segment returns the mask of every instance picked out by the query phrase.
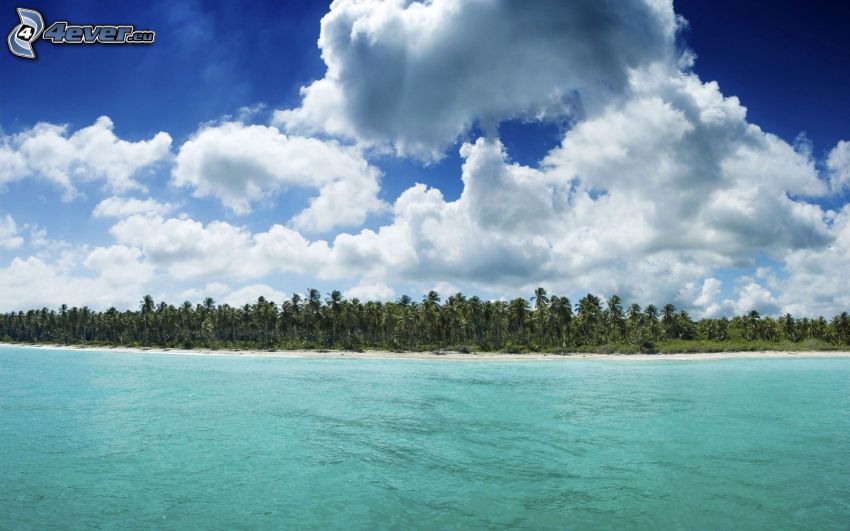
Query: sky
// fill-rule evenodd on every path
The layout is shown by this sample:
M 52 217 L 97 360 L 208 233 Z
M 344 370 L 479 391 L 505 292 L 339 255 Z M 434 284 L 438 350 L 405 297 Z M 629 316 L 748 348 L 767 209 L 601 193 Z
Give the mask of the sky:
M 739 314 L 754 309 L 766 314 L 829 315 L 850 309 L 850 47 L 846 34 L 850 7 L 831 1 L 741 1 L 593 0 L 517 2 L 493 0 L 371 1 L 339 0 L 330 5 L 319 2 L 37 2 L 46 22 L 130 24 L 157 32 L 153 45 L 59 45 L 37 40 L 35 61 L 0 52 L 0 311 L 69 305 L 136 309 L 143 293 L 176 304 L 208 297 L 238 306 L 262 296 L 278 301 L 310 288 L 339 289 L 349 298 L 393 300 L 405 294 L 418 298 L 433 288 L 445 298 L 458 291 L 490 299 L 530 296 L 536 285 L 574 300 L 589 292 L 647 304 L 673 303 L 699 317 Z M 10 31 L 19 21 L 12 3 L 0 9 L 0 23 Z

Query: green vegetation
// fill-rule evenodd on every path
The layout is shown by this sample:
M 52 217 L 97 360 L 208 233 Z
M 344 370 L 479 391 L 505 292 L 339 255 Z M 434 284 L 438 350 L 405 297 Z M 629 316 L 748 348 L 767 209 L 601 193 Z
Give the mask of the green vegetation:
M 574 306 L 567 297 L 549 296 L 543 288 L 538 288 L 531 299 L 518 298 L 511 301 L 486 301 L 456 293 L 443 302 L 433 290 L 418 304 L 406 295 L 391 303 L 346 300 L 339 291 L 330 292 L 323 301 L 320 292 L 311 288 L 306 299 L 297 294 L 278 305 L 261 297 L 256 303 L 239 308 L 215 304 L 210 297 L 196 307 L 187 302 L 178 307 L 164 303 L 156 304 L 150 296 L 145 296 L 138 311 L 117 311 L 114 307 L 104 312 L 62 306 L 58 312 L 45 309 L 0 315 L 0 338 L 6 341 L 46 343 L 172 347 L 295 349 L 387 349 L 405 351 L 443 350 L 523 352 L 707 352 L 753 350 L 830 350 L 850 346 L 850 317 L 846 311 L 832 318 L 763 317 L 755 310 L 741 317 L 694 320 L 684 311 L 678 311 L 673 305 L 641 307 L 635 303 L 625 308 L 618 295 L 604 301 L 589 293 Z

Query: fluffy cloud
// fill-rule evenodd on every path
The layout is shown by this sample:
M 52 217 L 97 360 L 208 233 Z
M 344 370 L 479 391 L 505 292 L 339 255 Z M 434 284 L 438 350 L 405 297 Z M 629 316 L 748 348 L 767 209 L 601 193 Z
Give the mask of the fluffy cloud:
M 119 194 L 134 189 L 144 190 L 144 186 L 134 179 L 139 171 L 170 156 L 171 137 L 162 131 L 150 139 L 133 142 L 120 139 L 114 134 L 112 121 L 107 116 L 102 116 L 92 125 L 69 134 L 69 126 L 41 123 L 18 134 L 0 137 L 0 185 L 31 176 L 36 176 L 49 180 L 64 190 L 66 200 L 77 194 L 75 182 L 80 181 L 105 180 L 108 188 Z
M 715 83 L 702 83 L 693 75 L 654 71 L 634 76 L 635 95 L 623 106 L 613 107 L 599 117 L 579 124 L 566 134 L 561 146 L 543 160 L 549 174 L 559 180 L 576 180 L 585 189 L 606 192 L 607 199 L 594 201 L 588 216 L 615 216 L 620 226 L 625 217 L 633 228 L 624 230 L 633 246 L 637 237 L 643 250 L 704 250 L 735 265 L 746 264 L 759 252 L 778 254 L 789 249 L 823 245 L 830 239 L 822 210 L 813 204 L 789 199 L 788 194 L 812 197 L 828 192 L 807 154 L 796 152 L 789 144 L 745 121 L 746 111 L 735 98 L 724 98 Z M 641 235 L 629 234 L 637 226 L 645 227 Z M 604 212 L 606 204 L 617 205 L 617 211 Z
M 0 250 L 10 250 L 18 248 L 23 244 L 23 238 L 19 235 L 17 226 L 14 220 L 9 214 L 4 217 L 0 217 Z
M 110 247 L 101 247 L 94 250 L 83 260 L 83 265 L 90 270 L 97 271 L 100 277 L 109 283 L 117 285 L 124 284 L 144 284 L 153 276 L 153 267 L 141 260 L 142 254 L 140 250 L 122 245 L 115 245 Z
M 230 287 L 226 284 L 219 282 L 208 282 L 203 289 L 195 288 L 191 288 L 181 292 L 181 300 L 199 303 L 207 297 L 213 297 L 214 299 L 231 291 Z
M 828 315 L 842 311 L 850 311 L 850 276 L 847 271 L 850 260 L 850 205 L 845 205 L 836 215 L 830 229 L 835 238 L 824 248 L 800 249 L 789 252 L 784 261 L 784 275 L 779 286 L 781 290 L 780 298 L 784 310 L 797 314 L 803 313 Z
M 267 232 L 253 233 L 244 228 L 221 221 L 216 221 L 206 224 L 185 217 L 167 219 L 156 216 L 152 217 L 136 215 L 118 222 L 110 231 L 120 244 L 141 247 L 147 260 L 166 271 L 172 278 L 183 279 L 210 277 L 246 279 L 257 278 L 276 272 L 289 272 L 328 275 L 332 271 L 329 246 L 322 239 L 311 243 L 295 230 L 275 224 Z
M 85 249 L 68 249 L 54 260 L 33 256 L 26 258 L 14 258 L 7 267 L 0 268 L 0 311 L 12 311 L 45 307 L 54 308 L 64 303 L 70 306 L 87 306 L 97 309 L 105 309 L 111 306 L 122 308 L 135 307 L 152 273 L 152 268 L 141 260 L 140 250 L 118 245 L 107 248 L 98 248 L 86 253 Z
M 377 198 L 380 172 L 368 164 L 356 150 L 340 146 L 334 142 L 281 134 L 276 128 L 230 122 L 221 125 L 202 128 L 180 148 L 173 173 L 174 185 L 191 187 L 197 197 L 214 196 L 235 213 L 244 214 L 250 211 L 251 204 L 275 193 L 288 186 L 301 187 L 318 190 L 318 195 L 310 200 L 309 206 L 294 217 L 291 222 L 297 228 L 310 231 L 326 231 L 338 226 L 361 225 L 370 213 L 381 211 L 385 205 Z
M 840 141 L 829 154 L 826 163 L 827 168 L 830 174 L 830 185 L 833 192 L 838 193 L 850 188 L 850 142 L 846 141 Z
M 362 301 L 387 301 L 392 299 L 395 295 L 394 290 L 384 283 L 380 281 L 361 281 L 345 291 L 344 295 L 350 299 L 356 298 Z
M 224 296 L 222 302 L 234 307 L 240 307 L 246 304 L 254 304 L 260 296 L 264 297 L 268 300 L 273 301 L 278 303 L 289 298 L 289 296 L 265 284 L 253 284 L 233 291 Z
M 776 315 L 780 313 L 781 309 L 779 302 L 770 289 L 750 277 L 743 277 L 738 279 L 739 286 L 736 291 L 738 296 L 737 300 L 728 299 L 724 302 L 727 308 L 735 315 L 742 315 L 754 310 L 766 315 Z
M 325 77 L 302 89 L 303 103 L 298 109 L 277 111 L 273 122 L 293 132 L 328 133 L 375 144 L 390 144 L 399 153 L 430 159 L 442 157 L 443 149 L 477 122 L 487 129 L 508 118 L 547 119 L 571 117 L 576 119 L 603 106 L 627 89 L 629 70 L 656 62 L 674 63 L 677 22 L 670 0 L 603 0 L 514 2 L 509 0 L 486 2 L 460 2 L 452 0 L 421 2 L 343 0 L 334 2 L 322 21 L 319 43 L 327 70 Z
M 151 198 L 143 200 L 135 198 L 127 198 L 116 196 L 112 196 L 101 201 L 95 208 L 92 213 L 95 218 L 124 218 L 138 214 L 152 216 L 162 216 L 172 211 L 177 207 L 169 203 L 163 203 Z
M 688 300 L 692 301 L 693 306 L 699 313 L 698 317 L 715 317 L 722 313 L 724 307 L 717 301 L 722 289 L 722 282 L 715 278 L 711 277 L 704 280 L 698 291 L 694 283 L 690 283 L 682 290 L 680 300 Z

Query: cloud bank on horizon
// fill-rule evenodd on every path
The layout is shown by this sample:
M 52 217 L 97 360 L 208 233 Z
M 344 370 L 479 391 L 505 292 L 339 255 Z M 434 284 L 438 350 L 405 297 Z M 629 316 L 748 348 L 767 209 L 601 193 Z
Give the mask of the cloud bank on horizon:
M 99 183 L 102 197 L 91 215 L 110 221 L 111 246 L 50 240 L 42 227 L 22 227 L 0 211 L 0 248 L 15 255 L 0 272 L 0 310 L 62 305 L 136 307 L 141 294 L 159 289 L 170 302 L 209 295 L 236 305 L 263 294 L 276 300 L 317 280 L 342 286 L 350 297 L 389 299 L 409 291 L 462 287 L 488 297 L 527 295 L 539 284 L 558 294 L 614 294 L 643 303 L 671 301 L 703 317 L 758 310 L 766 313 L 829 314 L 850 309 L 850 204 L 826 208 L 850 191 L 850 142 L 841 141 L 818 161 L 804 140 L 793 145 L 749 122 L 742 102 L 692 72 L 694 56 L 677 38 L 684 24 L 669 0 L 545 1 L 531 3 L 436 0 L 429 3 L 336 0 L 322 20 L 319 41 L 326 76 L 302 87 L 300 107 L 273 110 L 264 125 L 233 117 L 204 123 L 188 138 L 176 144 L 166 131 L 138 141 L 118 139 L 108 116 L 75 131 L 65 124 L 38 123 L 19 133 L 0 136 L 0 186 L 23 179 L 48 184 L 62 201 L 77 201 L 79 182 Z M 417 183 L 389 202 L 381 197 L 384 159 L 411 159 L 427 167 L 459 148 L 462 194 L 451 201 L 437 188 Z M 562 125 L 562 141 L 533 166 L 516 163 L 498 136 L 499 124 L 511 120 Z M 252 230 L 242 221 L 256 205 L 272 203 L 297 192 L 305 197 L 302 208 L 262 230 Z M 148 194 L 145 177 L 165 167 L 172 186 L 185 196 L 178 204 Z M 217 201 L 225 219 L 199 220 L 179 212 L 182 201 Z M 271 279 L 280 274 L 294 275 L 302 284 L 279 286 Z

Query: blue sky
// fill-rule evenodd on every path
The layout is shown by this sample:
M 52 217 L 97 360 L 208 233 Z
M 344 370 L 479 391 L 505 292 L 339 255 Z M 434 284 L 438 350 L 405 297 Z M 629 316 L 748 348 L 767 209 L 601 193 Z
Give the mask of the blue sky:
M 0 129 L 7 152 L 23 154 L 22 164 L 0 157 L 0 249 L 7 282 L 0 286 L 4 309 L 64 303 L 133 306 L 143 290 L 175 303 L 207 293 L 232 302 L 267 291 L 273 297 L 312 287 L 344 289 L 349 296 L 388 298 L 438 287 L 447 297 L 455 288 L 489 297 L 517 296 L 539 283 L 558 293 L 619 292 L 648 303 L 672 300 L 700 315 L 732 313 L 751 305 L 765 311 L 827 312 L 850 306 L 847 282 L 828 265 L 844 258 L 848 176 L 840 141 L 850 139 L 850 48 L 845 37 L 850 8 L 836 2 L 722 2 L 681 1 L 652 8 L 637 0 L 600 14 L 583 1 L 558 3 L 517 16 L 498 2 L 480 12 L 464 4 L 455 17 L 445 1 L 426 6 L 433 18 L 427 42 L 408 5 L 380 6 L 341 3 L 334 14 L 321 2 L 41 2 L 31 5 L 47 19 L 81 24 L 126 23 L 158 33 L 152 46 L 63 46 L 37 41 L 35 62 L 0 53 Z M 42 133 L 35 124 L 67 125 L 57 136 L 64 139 L 108 116 L 116 142 L 144 143 L 161 133 L 168 136 L 143 165 L 136 150 L 126 152 L 138 165 L 111 180 L 96 160 L 63 159 L 41 165 L 25 153 L 24 140 Z M 625 122 L 641 132 L 658 123 L 670 106 L 696 125 L 672 141 L 675 112 L 657 139 L 618 138 L 607 145 L 591 132 Z M 725 113 L 723 135 L 709 119 L 698 95 L 712 81 L 717 98 L 737 97 L 746 119 L 731 104 L 708 110 Z M 337 155 L 340 169 L 308 175 L 282 168 L 309 149 L 306 162 L 317 166 Z M 107 199 L 147 201 L 148 210 L 96 216 L 96 207 Z M 201 268 L 229 246 L 259 265 L 251 269 L 233 261 Z M 339 218 L 338 222 L 296 221 L 312 199 L 326 193 L 329 202 L 315 207 L 321 219 Z M 676 160 L 671 176 L 663 175 L 667 149 L 717 155 Z M 322 16 L 331 35 L 351 36 L 357 26 L 373 40 L 331 39 L 317 47 Z M 324 77 L 341 96 L 305 98 L 300 88 L 320 86 Z M 699 189 L 717 208 L 694 214 L 687 191 Z M 542 193 L 553 210 L 544 228 L 530 224 Z M 813 261 L 823 265 L 823 292 L 806 291 Z M 47 274 L 44 291 L 29 296 L 20 286 Z M 775 196 L 773 203 L 741 198 L 762 186 Z M 625 149 L 636 161 L 626 166 L 610 159 L 611 149 Z M 798 173 L 777 178 L 770 164 L 781 159 Z M 744 222 L 755 214 L 780 219 L 771 228 Z M 435 211 L 401 213 L 406 197 Z M 0 17 L 10 30 L 19 21 L 11 4 Z M 639 213 L 670 208 L 669 224 Z M 65 188 L 47 175 L 58 167 L 70 175 Z M 699 234 L 667 233 L 673 227 L 697 224 Z M 612 228 L 601 213 L 609 211 L 625 215 Z M 111 258 L 127 273 L 125 277 L 101 264 Z M 172 231 L 185 229 L 186 241 L 169 242 Z M 501 31 L 516 41 L 490 42 Z M 672 29 L 672 11 L 687 20 Z M 381 17 L 400 17 L 402 31 Z M 744 124 L 759 126 L 761 133 L 743 133 Z M 668 104 L 652 111 L 642 112 L 655 100 Z M 341 71 L 326 75 L 328 60 Z M 567 50 L 591 49 L 589 58 Z M 634 72 L 653 78 L 638 84 Z M 642 194 L 634 185 L 653 181 Z M 337 192 L 319 192 L 333 182 Z

